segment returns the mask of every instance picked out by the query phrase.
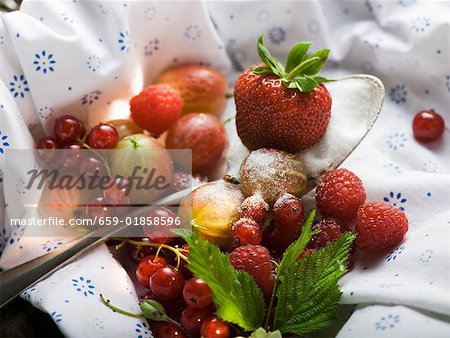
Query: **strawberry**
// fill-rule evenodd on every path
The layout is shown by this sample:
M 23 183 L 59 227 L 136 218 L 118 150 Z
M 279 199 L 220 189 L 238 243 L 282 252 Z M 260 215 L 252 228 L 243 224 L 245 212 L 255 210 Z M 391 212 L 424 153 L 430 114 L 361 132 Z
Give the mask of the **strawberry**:
M 275 148 L 293 153 L 308 148 L 319 140 L 325 132 L 330 119 L 331 107 L 331 97 L 328 91 L 322 83 L 331 81 L 317 75 L 323 66 L 329 54 L 329 49 L 320 50 L 311 55 L 306 53 L 311 43 L 298 43 L 290 50 L 285 68 L 280 61 L 273 57 L 263 43 L 263 36 L 261 35 L 258 41 L 258 52 L 263 63 L 247 69 L 238 79 L 235 84 L 234 93 L 237 114 L 236 119 L 237 132 L 245 146 L 250 150 L 261 148 Z

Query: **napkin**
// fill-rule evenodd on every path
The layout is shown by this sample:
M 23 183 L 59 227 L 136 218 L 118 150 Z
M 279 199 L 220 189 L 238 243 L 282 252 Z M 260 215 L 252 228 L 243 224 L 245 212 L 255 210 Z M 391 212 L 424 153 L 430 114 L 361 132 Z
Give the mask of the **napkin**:
M 278 57 L 285 57 L 291 45 L 299 41 L 313 41 L 313 49 L 328 48 L 332 50 L 325 76 L 335 78 L 354 73 L 372 73 L 384 82 L 386 94 L 383 110 L 373 129 L 342 166 L 354 171 L 364 182 L 369 200 L 381 200 L 404 210 L 411 223 L 405 242 L 385 256 L 374 259 L 359 255 L 354 270 L 342 278 L 343 304 L 359 304 L 339 333 L 338 337 L 420 337 L 447 337 L 450 331 L 450 279 L 449 272 L 450 138 L 448 126 L 441 141 L 426 145 L 415 142 L 410 123 L 416 111 L 432 108 L 441 113 L 449 124 L 448 100 L 450 96 L 449 2 L 423 2 L 414 0 L 366 1 L 253 2 L 87 1 L 24 1 L 20 12 L 2 15 L 0 24 L 0 221 L 8 211 L 8 202 L 15 201 L 20 191 L 3 190 L 2 173 L 8 149 L 33 148 L 33 140 L 50 131 L 54 119 L 69 112 L 77 115 L 90 125 L 110 117 L 128 116 L 128 99 L 155 78 L 161 70 L 184 63 L 198 63 L 214 66 L 228 75 L 231 83 L 242 69 L 257 61 L 255 42 L 259 33 L 264 32 L 267 46 Z M 24 292 L 23 297 L 50 315 L 66 336 L 150 337 L 151 333 L 144 322 L 114 313 L 99 302 L 98 296 L 101 292 L 122 308 L 137 311 L 137 294 L 128 276 L 103 245 Z M 69 239 L 22 237 L 24 229 L 18 228 L 7 234 L 1 232 L 4 249 L 0 262 L 1 268 L 10 268 L 54 249 Z M 309 210 L 312 206 L 313 194 L 303 198 Z

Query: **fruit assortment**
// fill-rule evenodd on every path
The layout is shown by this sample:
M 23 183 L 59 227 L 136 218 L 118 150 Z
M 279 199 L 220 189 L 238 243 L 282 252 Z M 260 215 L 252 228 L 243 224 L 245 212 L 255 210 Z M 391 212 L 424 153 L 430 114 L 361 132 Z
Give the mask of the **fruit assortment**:
M 153 217 L 180 218 L 182 223 L 192 225 L 192 234 L 172 227 L 155 226 L 146 232 L 146 237 L 121 239 L 117 248 L 126 247 L 130 258 L 136 265 L 135 278 L 148 291 L 141 296 L 140 306 L 142 313 L 132 313 L 114 306 L 111 301 L 101 296 L 101 302 L 121 314 L 148 319 L 155 337 L 227 337 L 234 336 L 277 337 L 291 334 L 302 335 L 328 326 L 334 318 L 334 311 L 341 297 L 337 282 L 345 272 L 352 269 L 357 251 L 370 255 L 381 255 L 401 244 L 408 229 L 408 220 L 403 211 L 376 201 L 366 201 L 366 192 L 362 181 L 355 173 L 343 168 L 328 171 L 319 178 L 315 194 L 318 214 L 313 210 L 307 218 L 301 197 L 307 189 L 309 177 L 295 153 L 307 149 L 325 134 L 330 118 L 332 99 L 324 84 L 330 80 L 318 75 L 328 56 L 329 50 L 321 50 L 309 55 L 310 43 L 297 43 L 289 53 L 285 67 L 269 53 L 260 36 L 257 46 L 262 63 L 248 68 L 236 81 L 234 92 L 237 132 L 244 145 L 251 151 L 240 166 L 239 177 L 226 176 L 222 179 L 205 183 L 205 178 L 214 178 L 223 163 L 228 142 L 223 124 L 218 117 L 224 111 L 227 86 L 225 77 L 214 69 L 193 64 L 165 71 L 155 82 L 130 100 L 130 120 L 118 120 L 99 124 L 86 133 L 83 123 L 73 116 L 64 116 L 55 121 L 54 137 L 46 137 L 36 144 L 37 149 L 156 149 L 192 149 L 192 174 L 200 176 L 201 185 L 181 201 L 177 215 L 163 207 L 150 209 L 146 215 Z M 433 111 L 423 111 L 414 118 L 413 127 L 416 138 L 425 142 L 439 139 L 445 126 L 442 118 Z M 101 196 L 96 196 L 88 205 L 86 212 L 91 216 L 115 212 L 106 202 L 131 203 L 136 192 L 128 199 L 118 181 Z M 172 191 L 180 191 L 188 187 L 192 177 L 184 171 L 191 164 L 176 158 L 165 160 L 172 177 Z M 103 163 L 93 155 L 83 160 L 85 173 L 103 169 Z M 112 167 L 122 168 L 127 159 L 119 158 Z M 177 233 L 178 239 L 167 235 L 168 230 Z

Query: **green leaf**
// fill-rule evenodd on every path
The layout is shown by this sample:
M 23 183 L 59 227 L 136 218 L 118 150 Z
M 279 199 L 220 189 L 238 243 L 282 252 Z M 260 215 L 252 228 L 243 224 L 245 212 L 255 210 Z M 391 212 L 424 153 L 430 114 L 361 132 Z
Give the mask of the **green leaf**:
M 316 75 L 312 75 L 314 76 L 309 76 L 319 83 L 324 83 L 337 81 L 333 79 L 328 79 L 324 77 Z
M 259 74 L 271 74 L 274 72 L 270 69 L 265 67 L 258 67 L 254 69 L 253 68 L 253 72 Z
M 284 67 L 279 60 L 272 56 L 269 50 L 264 46 L 263 39 L 263 35 L 262 33 L 259 37 L 257 46 L 257 50 L 260 57 L 263 62 L 264 63 L 271 69 L 273 73 L 280 77 L 284 77 L 285 71 Z
M 350 232 L 346 232 L 334 242 L 310 255 L 304 257 L 286 269 L 286 273 L 280 276 L 281 283 L 277 291 L 278 301 L 275 315 L 274 328 L 284 333 L 291 333 L 301 335 L 326 327 L 335 319 L 334 311 L 338 304 L 341 294 L 338 285 L 338 280 L 346 271 L 347 257 L 352 243 L 357 234 Z
M 301 42 L 293 46 L 288 55 L 285 70 L 288 73 L 293 69 L 299 64 L 302 62 L 304 57 L 307 56 L 307 51 L 311 45 L 311 42 Z
M 270 332 L 266 332 L 263 328 L 259 328 L 253 332 L 249 337 L 250 338 L 282 338 L 281 332 L 277 330 L 278 331 Z
M 255 280 L 247 273 L 243 271 L 238 271 L 234 269 L 229 261 L 228 255 L 221 252 L 219 248 L 206 240 L 201 238 L 197 232 L 194 232 L 191 237 L 185 239 L 189 245 L 189 262 L 187 266 L 196 276 L 206 282 L 211 289 L 214 302 L 217 306 L 217 310 L 216 314 L 225 321 L 239 325 L 246 331 L 253 331 L 260 327 L 264 316 L 264 300 L 262 292 L 257 286 Z
M 310 75 L 314 75 L 318 73 L 321 70 L 325 63 L 327 59 L 330 52 L 330 50 L 328 49 L 323 49 L 318 51 L 317 51 L 309 58 L 315 57 L 319 57 L 321 61 L 316 62 L 310 66 L 303 70 L 303 74 Z
M 294 79 L 295 83 L 297 88 L 302 92 L 308 92 L 312 90 L 316 87 L 318 86 L 318 82 L 312 78 L 307 76 L 299 76 L 295 78 Z
M 290 266 L 295 263 L 299 256 L 304 250 L 309 242 L 314 232 L 311 230 L 312 224 L 316 214 L 316 210 L 312 210 L 304 224 L 300 235 L 298 239 L 289 246 L 284 253 L 277 272 L 279 275 L 283 275 Z

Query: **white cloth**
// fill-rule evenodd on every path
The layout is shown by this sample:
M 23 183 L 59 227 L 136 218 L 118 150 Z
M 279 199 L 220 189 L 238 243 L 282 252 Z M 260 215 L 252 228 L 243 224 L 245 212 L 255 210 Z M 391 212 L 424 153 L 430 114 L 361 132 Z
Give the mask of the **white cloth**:
M 238 75 L 230 67 L 244 68 L 257 61 L 255 42 L 258 35 L 264 31 L 268 47 L 278 56 L 285 56 L 292 44 L 298 41 L 313 41 L 313 49 L 331 47 L 330 61 L 325 73 L 329 78 L 358 73 L 374 74 L 384 82 L 386 89 L 385 106 L 372 131 L 343 165 L 357 173 L 364 182 L 369 200 L 381 200 L 404 209 L 410 221 L 410 229 L 404 242 L 390 254 L 375 260 L 357 256 L 356 268 L 342 279 L 343 303 L 361 304 L 339 333 L 339 337 L 446 337 L 450 335 L 450 233 L 450 138 L 448 126 L 442 141 L 428 145 L 418 144 L 412 136 L 411 119 L 418 110 L 434 108 L 450 123 L 448 107 L 450 92 L 449 2 L 433 2 L 410 0 L 385 1 L 235 2 L 91 2 L 74 0 L 55 2 L 24 1 L 20 12 L 1 15 L 0 26 L 0 176 L 7 149 L 32 148 L 32 137 L 24 126 L 32 130 L 35 137 L 41 135 L 40 126 L 49 131 L 55 117 L 71 112 L 77 114 L 91 125 L 110 116 L 126 116 L 128 112 L 127 100 L 144 85 L 149 84 L 160 71 L 173 65 L 195 62 L 211 65 L 225 72 L 233 79 Z M 96 299 L 101 291 L 123 308 L 136 309 L 136 296 L 124 271 L 102 247 L 63 269 L 26 292 L 23 297 L 51 315 L 64 334 L 74 337 L 85 336 L 87 331 L 96 336 L 149 337 L 150 333 L 143 323 L 111 312 Z M 61 241 L 50 242 L 20 237 L 20 228 L 14 233 L 6 235 L 6 244 L 0 263 L 2 267 L 11 267 L 57 247 Z M 0 181 L 0 203 L 8 203 L 17 192 L 4 190 Z M 0 207 L 1 220 L 7 208 Z

